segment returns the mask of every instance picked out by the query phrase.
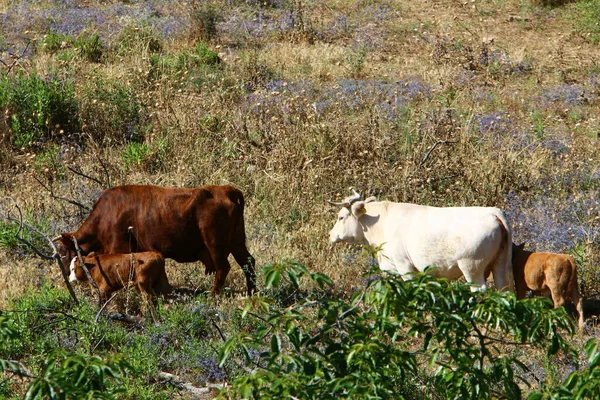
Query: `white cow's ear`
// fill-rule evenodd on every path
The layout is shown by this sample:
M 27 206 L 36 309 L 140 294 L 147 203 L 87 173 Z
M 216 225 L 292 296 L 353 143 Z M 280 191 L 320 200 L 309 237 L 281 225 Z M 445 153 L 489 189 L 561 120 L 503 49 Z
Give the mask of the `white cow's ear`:
M 365 201 L 361 201 L 354 203 L 351 207 L 351 211 L 354 216 L 358 218 L 359 217 L 366 213 L 365 205 Z

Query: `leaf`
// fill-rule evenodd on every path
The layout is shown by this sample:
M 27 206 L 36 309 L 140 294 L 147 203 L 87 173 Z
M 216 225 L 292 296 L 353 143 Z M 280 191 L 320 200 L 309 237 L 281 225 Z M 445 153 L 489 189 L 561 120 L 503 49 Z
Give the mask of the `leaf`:
M 265 285 L 267 288 L 271 288 L 274 286 L 278 286 L 280 282 L 281 277 L 280 272 L 278 269 L 273 268 L 266 272 L 265 279 Z
M 278 335 L 277 336 L 276 334 L 271 337 L 270 345 L 271 343 L 271 351 L 278 354 L 280 353 L 281 345 L 281 341 Z

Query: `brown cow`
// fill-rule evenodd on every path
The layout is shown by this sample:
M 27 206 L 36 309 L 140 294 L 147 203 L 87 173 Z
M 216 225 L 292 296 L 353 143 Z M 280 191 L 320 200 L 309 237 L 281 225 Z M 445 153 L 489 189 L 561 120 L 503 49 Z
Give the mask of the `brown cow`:
M 83 255 L 91 253 L 108 254 L 155 251 L 178 262 L 189 262 L 202 261 L 207 274 L 216 273 L 211 295 L 220 293 L 230 269 L 228 257 L 231 253 L 244 272 L 249 295 L 255 291 L 255 261 L 247 249 L 243 214 L 244 208 L 244 198 L 242 192 L 231 186 L 207 186 L 195 188 L 170 188 L 148 185 L 125 185 L 107 189 L 96 202 L 90 214 L 76 232 L 61 233 L 64 257 L 69 260 L 76 256 L 73 238 L 77 240 Z
M 524 250 L 524 244 L 518 245 L 513 244 L 512 262 L 517 296 L 518 300 L 525 298 L 527 291 L 531 290 L 534 294 L 552 298 L 555 308 L 562 306 L 568 301 L 572 302 L 575 306 L 579 315 L 578 324 L 582 330 L 584 326 L 584 317 L 582 299 L 578 287 L 576 267 L 573 257 L 569 255 L 541 252 L 533 252 Z
M 131 284 L 136 285 L 139 290 L 149 301 L 153 301 L 157 294 L 166 295 L 170 293 L 172 289 L 166 274 L 164 257 L 158 252 L 143 252 L 141 253 L 119 254 L 111 254 L 97 255 L 93 253 L 83 258 L 84 263 L 99 289 L 102 302 L 106 302 L 113 293 Z M 69 278 L 70 282 L 80 281 L 85 283 L 88 279 L 79 261 L 78 257 L 74 257 L 70 265 L 70 274 Z

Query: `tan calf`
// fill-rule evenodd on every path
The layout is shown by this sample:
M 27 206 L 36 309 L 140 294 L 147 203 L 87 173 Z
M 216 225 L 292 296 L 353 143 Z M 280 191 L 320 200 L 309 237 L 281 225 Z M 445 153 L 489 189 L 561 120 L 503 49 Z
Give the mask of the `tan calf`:
M 150 301 L 154 300 L 154 296 L 158 294 L 167 295 L 172 288 L 168 281 L 165 269 L 165 259 L 159 252 L 140 252 L 142 253 L 93 255 L 93 253 L 83 258 L 85 264 L 99 289 L 101 298 L 103 302 L 107 301 L 113 293 L 133 283 L 145 297 Z M 70 281 L 88 281 L 87 277 L 76 256 L 72 261 L 70 267 Z
M 572 302 L 575 306 L 579 315 L 578 324 L 582 330 L 584 326 L 584 317 L 582 301 L 578 286 L 576 269 L 573 257 L 569 255 L 543 252 L 534 252 L 523 250 L 524 244 L 518 245 L 513 244 L 512 261 L 517 297 L 519 299 L 525 298 L 528 290 L 533 291 L 535 295 L 540 295 L 552 298 L 555 308 L 561 307 L 568 302 Z

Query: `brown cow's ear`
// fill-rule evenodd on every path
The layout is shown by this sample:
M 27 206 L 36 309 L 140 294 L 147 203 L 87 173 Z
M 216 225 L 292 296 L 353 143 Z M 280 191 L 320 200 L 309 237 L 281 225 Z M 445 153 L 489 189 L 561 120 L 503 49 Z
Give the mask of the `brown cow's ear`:
M 527 242 L 524 242 L 518 245 L 515 246 L 521 250 L 523 250 L 526 243 Z
M 72 234 L 67 232 L 64 232 L 60 234 L 60 240 L 65 247 L 73 247 L 73 238 Z
M 361 216 L 366 213 L 365 205 L 365 201 L 360 201 L 353 204 L 352 203 L 351 210 L 352 214 L 357 218 Z

